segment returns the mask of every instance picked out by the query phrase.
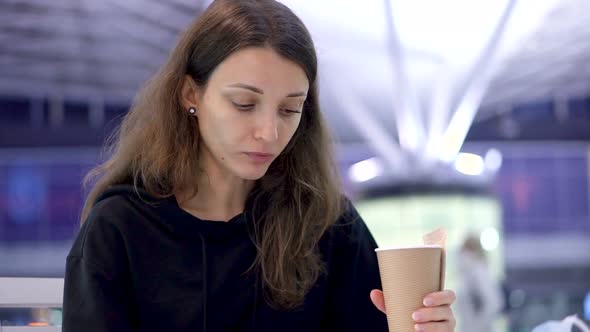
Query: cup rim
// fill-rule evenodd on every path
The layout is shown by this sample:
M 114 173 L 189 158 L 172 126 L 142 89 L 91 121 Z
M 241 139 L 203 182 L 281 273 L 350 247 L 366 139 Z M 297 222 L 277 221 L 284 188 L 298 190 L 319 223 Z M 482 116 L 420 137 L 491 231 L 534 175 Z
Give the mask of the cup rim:
M 394 246 L 390 247 L 376 248 L 375 251 L 376 252 L 394 250 L 414 249 L 425 248 L 438 248 L 443 249 L 443 245 L 415 245 L 411 246 Z

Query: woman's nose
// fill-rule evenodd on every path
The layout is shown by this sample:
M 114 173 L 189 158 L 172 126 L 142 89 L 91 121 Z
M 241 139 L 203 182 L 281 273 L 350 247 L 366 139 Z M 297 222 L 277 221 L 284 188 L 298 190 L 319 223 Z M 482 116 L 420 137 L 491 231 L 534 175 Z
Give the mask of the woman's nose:
M 271 115 L 265 114 L 260 117 L 255 133 L 255 139 L 259 140 L 263 140 L 268 142 L 272 142 L 278 140 L 278 121 L 277 116 L 279 115 L 273 114 Z

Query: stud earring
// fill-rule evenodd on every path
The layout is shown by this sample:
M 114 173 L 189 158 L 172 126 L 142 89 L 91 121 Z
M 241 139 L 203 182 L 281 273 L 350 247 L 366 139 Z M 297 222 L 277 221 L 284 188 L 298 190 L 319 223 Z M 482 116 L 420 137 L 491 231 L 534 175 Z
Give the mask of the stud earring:
M 188 110 L 189 113 L 191 114 L 195 114 L 196 112 L 196 108 L 194 107 L 190 107 Z

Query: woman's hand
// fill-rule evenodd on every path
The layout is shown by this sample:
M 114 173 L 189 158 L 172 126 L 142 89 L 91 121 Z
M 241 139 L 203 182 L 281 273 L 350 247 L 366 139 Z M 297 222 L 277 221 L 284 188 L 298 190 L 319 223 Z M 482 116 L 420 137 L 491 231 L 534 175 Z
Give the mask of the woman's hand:
M 425 307 L 417 310 L 411 315 L 416 323 L 415 330 L 422 332 L 445 332 L 454 331 L 456 322 L 450 305 L 454 303 L 456 297 L 454 292 L 450 290 L 446 290 L 441 292 L 436 292 L 428 294 L 424 299 L 423 303 Z M 370 297 L 375 306 L 381 311 L 385 313 L 385 306 L 383 294 L 382 290 L 374 290 L 370 292 Z

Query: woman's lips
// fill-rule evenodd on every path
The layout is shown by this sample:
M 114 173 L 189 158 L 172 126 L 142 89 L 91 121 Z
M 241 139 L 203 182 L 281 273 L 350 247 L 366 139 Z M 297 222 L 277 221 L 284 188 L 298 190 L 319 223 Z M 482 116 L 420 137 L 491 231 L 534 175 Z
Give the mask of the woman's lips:
M 250 152 L 245 152 L 246 155 L 253 161 L 259 163 L 264 163 L 269 161 L 272 160 L 273 156 L 273 155 L 268 153 Z

